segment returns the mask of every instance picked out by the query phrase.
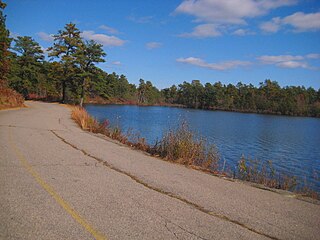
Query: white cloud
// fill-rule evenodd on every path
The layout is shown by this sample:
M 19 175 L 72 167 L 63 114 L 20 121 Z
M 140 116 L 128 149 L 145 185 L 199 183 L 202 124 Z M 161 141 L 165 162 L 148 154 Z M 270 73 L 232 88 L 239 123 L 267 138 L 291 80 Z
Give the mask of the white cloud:
M 320 58 L 320 54 L 313 53 L 302 56 L 303 55 L 272 55 L 267 55 L 261 56 L 257 58 L 260 62 L 261 64 L 270 65 L 275 65 L 279 67 L 286 68 L 299 68 L 312 69 L 316 69 L 316 68 L 309 65 L 306 61 L 308 59 L 316 59 Z
M 292 27 L 295 32 L 317 31 L 320 30 L 320 12 L 316 13 L 308 13 L 298 12 L 283 18 L 277 17 L 272 19 L 271 21 L 265 22 L 260 25 L 260 29 L 264 31 L 265 32 L 274 33 L 280 30 L 281 27 L 290 26 Z
M 111 36 L 104 34 L 98 34 L 93 31 L 82 31 L 84 32 L 80 35 L 84 38 L 89 40 L 93 40 L 105 46 L 120 46 L 124 45 L 126 41 L 119 38 L 115 36 Z
M 305 62 L 291 61 L 283 61 L 285 62 L 281 62 L 277 64 L 276 65 L 283 68 L 305 68 L 307 69 L 311 67 L 306 63 Z
M 116 65 L 122 65 L 120 61 L 115 61 L 111 62 L 111 64 Z
M 184 33 L 177 36 L 184 37 L 190 37 L 199 38 L 216 37 L 221 35 L 221 34 L 217 29 L 216 25 L 214 24 L 203 24 L 196 26 L 191 33 Z
M 316 13 L 312 13 L 306 14 L 302 12 L 298 12 L 286 17 L 283 19 L 283 23 L 286 24 L 291 25 L 295 30 L 300 32 L 307 31 L 313 31 L 320 30 L 320 12 Z
M 111 34 L 119 34 L 119 31 L 117 29 L 110 27 L 106 25 L 103 25 L 99 26 L 99 28 L 104 30 Z
M 251 62 L 245 61 L 238 61 L 240 60 L 222 62 L 218 63 L 208 63 L 203 60 L 203 59 L 193 57 L 189 57 L 187 58 L 180 58 L 176 59 L 177 62 L 194 65 L 197 66 L 214 70 L 222 71 L 239 67 L 247 66 L 251 64 Z
M 152 50 L 150 49 L 160 48 L 162 45 L 162 43 L 158 42 L 147 42 L 149 43 L 145 43 L 147 44 L 145 45 L 147 49 Z
M 191 15 L 196 17 L 197 21 L 203 21 L 213 23 L 241 24 L 245 24 L 245 18 L 251 18 L 263 15 L 267 13 L 271 10 L 279 7 L 292 5 L 296 3 L 296 0 L 185 0 L 175 9 L 175 13 L 181 13 Z
M 260 29 L 265 32 L 268 33 L 274 33 L 279 31 L 281 27 L 281 19 L 278 17 L 274 18 L 271 21 L 265 22 L 260 25 Z
M 234 31 L 233 34 L 234 35 L 242 36 L 246 35 L 246 31 L 243 29 L 238 29 Z
M 307 62 L 313 59 L 320 59 L 320 54 L 316 53 L 312 53 L 305 55 L 264 55 L 256 58 L 261 64 L 266 65 L 273 65 L 282 68 L 288 68 L 292 69 L 297 68 L 302 68 L 312 70 L 318 70 L 318 67 L 312 66 Z M 196 66 L 213 70 L 222 71 L 232 69 L 239 67 L 246 67 L 250 65 L 254 64 L 254 62 L 237 60 L 220 62 L 216 63 L 209 63 L 204 60 L 200 58 L 194 57 L 189 57 L 185 58 L 180 58 L 176 59 L 177 62 Z
M 245 29 L 238 29 L 236 30 L 231 34 L 239 36 L 251 35 L 255 34 L 255 33 L 249 30 Z
M 311 59 L 320 59 L 320 54 L 312 53 L 311 54 L 307 54 L 306 57 L 306 58 Z
M 258 57 L 258 59 L 261 63 L 266 64 L 273 64 L 282 62 L 289 61 L 303 60 L 304 58 L 303 56 L 283 55 L 271 56 L 273 55 L 266 55 Z
M 37 35 L 43 40 L 49 42 L 53 42 L 54 40 L 54 38 L 52 34 L 48 34 L 44 32 L 38 32 Z

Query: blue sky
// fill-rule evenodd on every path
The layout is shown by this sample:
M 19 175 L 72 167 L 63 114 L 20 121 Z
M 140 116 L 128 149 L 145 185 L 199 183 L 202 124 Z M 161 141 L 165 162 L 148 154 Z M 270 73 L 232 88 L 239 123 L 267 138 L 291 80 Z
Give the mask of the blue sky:
M 32 36 L 44 49 L 52 45 L 52 34 L 56 34 L 66 23 L 74 22 L 81 31 L 85 39 L 92 39 L 102 44 L 107 55 L 105 63 L 98 65 L 109 73 L 114 71 L 127 76 L 129 82 L 138 84 L 140 78 L 152 81 L 159 89 L 187 81 L 198 79 L 203 83 L 220 81 L 224 84 L 242 82 L 257 85 L 266 79 L 278 81 L 281 86 L 294 85 L 302 85 L 320 89 L 320 0 L 314 0 L 162 0 L 118 0 L 94 0 L 90 1 L 78 0 L 24 0 L 18 1 L 6 0 L 7 26 L 13 36 Z

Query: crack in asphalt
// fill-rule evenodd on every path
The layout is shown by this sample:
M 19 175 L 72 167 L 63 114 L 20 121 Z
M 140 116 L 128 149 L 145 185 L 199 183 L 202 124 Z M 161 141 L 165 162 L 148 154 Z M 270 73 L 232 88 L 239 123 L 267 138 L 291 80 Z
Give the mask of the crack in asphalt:
M 178 239 L 179 239 L 176 233 L 168 227 L 168 223 L 169 223 L 177 227 L 183 231 L 200 239 L 205 240 L 209 240 L 209 239 L 202 237 L 196 234 L 195 233 L 188 230 L 173 222 L 157 213 L 156 213 L 160 218 L 164 219 L 165 223 L 165 226 L 167 230 L 171 233 Z
M 10 125 L 0 125 L 0 127 L 3 127 L 16 128 L 28 129 L 32 130 L 47 131 L 66 131 L 62 129 L 54 129 L 40 128 L 30 127 L 20 126 L 12 125 L 8 124 Z
M 221 214 L 213 212 L 203 207 L 184 198 L 173 193 L 165 191 L 159 188 L 150 185 L 144 182 L 132 174 L 116 167 L 106 161 L 103 160 L 88 153 L 84 150 L 79 148 L 66 140 L 55 132 L 55 130 L 50 130 L 55 136 L 68 145 L 77 150 L 81 152 L 85 155 L 97 161 L 107 167 L 117 172 L 125 175 L 129 177 L 134 181 L 142 185 L 147 188 L 168 196 L 175 199 L 185 203 L 202 212 L 209 215 L 220 219 L 234 224 L 239 226 L 259 235 L 275 240 L 281 240 L 278 238 L 270 235 L 266 233 L 264 233 L 249 226 L 245 225 L 245 224 Z
M 210 240 L 196 234 L 196 233 L 190 231 L 184 228 L 178 224 L 175 223 L 169 219 L 163 216 L 155 210 L 151 208 L 144 206 L 143 207 L 148 209 L 153 213 L 162 219 L 164 219 L 163 220 L 165 224 L 165 228 L 166 228 L 168 232 L 172 233 L 175 237 L 175 238 L 179 239 L 177 235 L 174 230 L 171 230 L 168 225 L 168 223 L 169 223 L 177 227 L 183 231 L 184 232 L 191 235 L 203 240 Z M 141 207 L 143 206 L 137 201 L 135 203 Z
M 176 239 L 180 239 L 176 236 L 178 235 L 173 231 L 172 232 L 170 228 L 169 230 L 168 223 L 165 219 L 165 228 L 166 228 L 168 232 L 172 233 Z

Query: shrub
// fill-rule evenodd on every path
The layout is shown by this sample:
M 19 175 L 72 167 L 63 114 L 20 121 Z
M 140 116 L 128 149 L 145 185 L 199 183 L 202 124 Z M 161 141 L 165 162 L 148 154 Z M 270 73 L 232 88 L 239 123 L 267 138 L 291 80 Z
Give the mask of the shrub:
M 218 168 L 219 156 L 217 149 L 214 145 L 207 145 L 205 140 L 202 138 L 197 138 L 193 133 L 188 127 L 187 123 L 182 123 L 180 127 L 175 130 L 168 131 L 164 136 L 160 142 L 159 142 L 153 147 L 152 152 L 167 160 L 177 162 L 185 165 L 189 165 L 198 166 L 215 171 Z
M 13 90 L 12 89 L 1 86 L 0 87 L 0 109 L 4 109 L 9 108 L 19 107 L 23 106 L 24 100 L 24 98 L 20 94 Z

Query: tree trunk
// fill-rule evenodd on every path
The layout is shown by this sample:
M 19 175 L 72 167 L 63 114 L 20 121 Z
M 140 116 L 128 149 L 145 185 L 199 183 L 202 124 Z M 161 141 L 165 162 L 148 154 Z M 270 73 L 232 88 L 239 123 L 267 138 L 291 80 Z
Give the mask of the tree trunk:
M 62 84 L 62 101 L 60 102 L 65 103 L 66 101 L 66 81 L 64 80 Z
M 84 98 L 82 97 L 81 96 L 80 102 L 80 106 L 82 109 L 83 105 L 83 102 Z
M 86 78 L 84 78 L 82 84 L 81 94 L 80 103 L 80 107 L 83 107 L 83 104 L 85 92 L 85 86 Z

